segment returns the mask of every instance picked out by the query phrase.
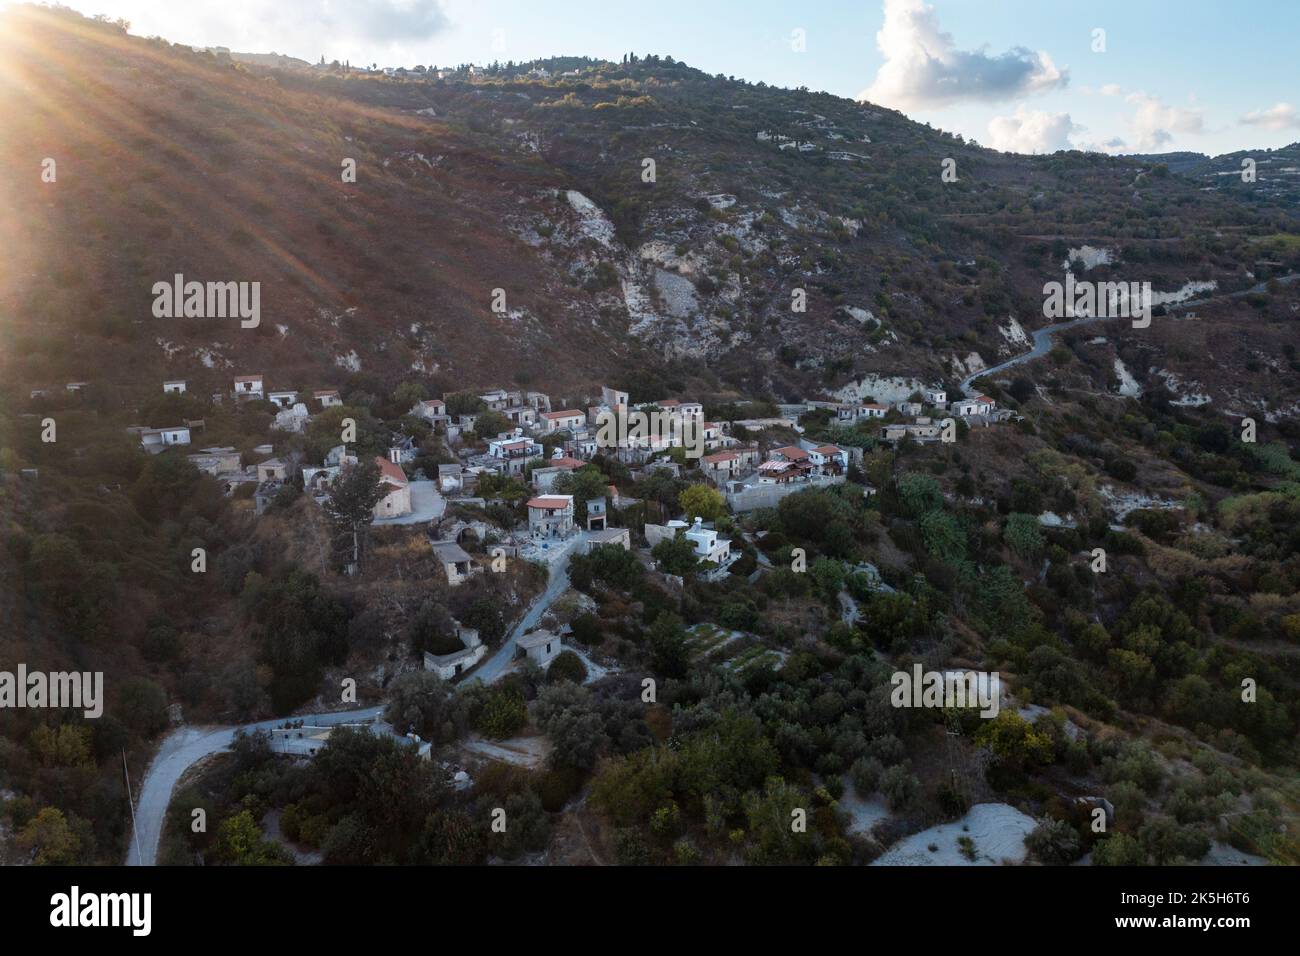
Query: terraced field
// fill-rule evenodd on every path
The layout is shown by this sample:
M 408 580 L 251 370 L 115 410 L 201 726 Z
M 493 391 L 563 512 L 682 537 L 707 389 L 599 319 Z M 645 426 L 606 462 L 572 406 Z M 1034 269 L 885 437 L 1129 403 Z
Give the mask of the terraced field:
M 743 673 L 755 667 L 769 666 L 775 669 L 780 667 L 788 656 L 784 651 L 772 649 L 761 643 L 761 639 L 747 632 L 722 628 L 710 623 L 700 623 L 689 628 L 688 648 L 692 663 L 719 664 L 728 669 Z

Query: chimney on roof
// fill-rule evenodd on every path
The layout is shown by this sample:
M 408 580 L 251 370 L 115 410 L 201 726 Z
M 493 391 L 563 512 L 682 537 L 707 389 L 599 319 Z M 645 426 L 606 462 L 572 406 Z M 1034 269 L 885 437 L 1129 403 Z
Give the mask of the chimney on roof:
M 702 516 L 695 516 L 693 530 L 698 530 L 702 528 Z
M 391 462 L 395 464 L 400 464 L 400 458 L 401 452 L 398 447 L 392 447 L 389 451 L 389 457 Z

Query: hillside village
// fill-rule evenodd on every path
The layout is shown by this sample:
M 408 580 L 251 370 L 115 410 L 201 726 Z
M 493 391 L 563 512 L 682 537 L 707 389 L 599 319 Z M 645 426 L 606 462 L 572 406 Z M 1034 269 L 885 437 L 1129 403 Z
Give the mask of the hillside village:
M 582 467 L 598 455 L 649 473 L 660 468 L 677 478 L 689 462 L 703 482 L 722 491 L 735 513 L 773 506 L 785 495 L 808 486 L 843 481 L 850 464 L 861 464 L 862 448 L 804 438 L 800 416 L 823 409 L 833 424 L 844 427 L 880 421 L 878 440 L 888 445 L 906 439 L 922 443 L 942 440 L 943 424 L 959 419 L 969 428 L 1023 419 L 984 394 L 948 402 L 944 389 L 929 389 L 892 405 L 821 400 L 779 406 L 779 417 L 705 422 L 702 403 L 673 399 L 629 404 L 627 393 L 603 387 L 599 401 L 582 409 L 552 410 L 548 395 L 535 391 L 495 389 L 468 394 L 477 407 L 470 412 L 448 412 L 447 398 L 418 400 L 407 413 L 411 421 L 428 427 L 393 431 L 386 456 L 375 457 L 386 493 L 374 507 L 375 522 L 429 520 L 440 515 L 439 497 L 479 506 L 495 500 L 475 495 L 481 477 L 524 478 L 537 492 L 548 492 L 558 476 Z M 344 444 L 331 448 L 320 462 L 302 461 L 300 455 L 277 456 L 273 442 L 253 447 L 252 456 L 261 459 L 245 465 L 233 447 L 208 447 L 186 455 L 191 464 L 222 482 L 228 495 L 244 484 L 252 484 L 259 513 L 284 486 L 296 484 L 323 501 L 342 468 L 358 461 Z M 212 403 L 264 401 L 275 407 L 274 433 L 302 433 L 316 412 L 343 405 L 337 389 L 313 390 L 308 405 L 296 390 L 266 390 L 261 375 L 236 376 L 230 393 L 212 393 Z M 663 413 L 669 420 L 670 432 L 601 444 L 596 435 L 601 417 L 629 412 Z M 153 455 L 174 446 L 199 445 L 205 421 L 186 419 L 180 424 L 126 429 Z M 407 474 L 404 467 L 431 452 L 430 443 L 456 460 L 438 464 L 436 474 Z M 686 448 L 685 431 L 697 427 L 706 453 L 693 460 L 672 450 Z M 485 411 L 501 417 L 509 429 L 480 437 L 479 421 Z M 781 444 L 762 437 L 773 429 L 798 436 L 794 444 Z M 185 394 L 187 382 L 176 380 L 163 383 L 164 394 Z M 568 537 L 568 527 L 541 536 Z M 32 400 L 48 395 L 51 389 L 34 389 Z M 528 539 L 539 540 L 538 529 L 530 528 Z M 88 383 L 68 384 L 69 392 Z
M 580 409 L 552 409 L 550 397 L 543 392 L 495 388 L 415 401 L 404 422 L 388 435 L 387 454 L 374 456 L 381 493 L 373 508 L 374 525 L 428 523 L 431 543 L 453 586 L 480 569 L 453 541 L 439 537 L 438 527 L 449 506 L 480 508 L 508 504 L 502 492 L 522 484 L 528 487 L 527 521 L 494 537 L 505 555 L 537 560 L 581 533 L 586 548 L 614 542 L 630 547 L 628 532 L 615 526 L 617 514 L 637 500 L 611 482 L 599 497 L 575 503 L 574 495 L 555 493 L 557 481 L 598 459 L 620 463 L 630 481 L 657 473 L 718 489 L 733 515 L 776 506 L 783 497 L 802 490 L 842 483 L 862 462 L 862 444 L 841 446 L 806 436 L 801 417 L 818 412 L 837 428 L 880 425 L 876 437 L 883 446 L 906 440 L 922 443 L 942 441 L 944 424 L 983 427 L 1022 419 L 983 394 L 950 402 L 943 388 L 930 388 L 892 405 L 819 400 L 778 406 L 778 417 L 706 422 L 702 403 L 677 398 L 631 404 L 627 392 L 603 387 L 598 399 Z M 259 515 L 279 496 L 301 490 L 323 504 L 343 470 L 359 463 L 345 442 L 330 448 L 320 461 L 307 461 L 299 451 L 277 454 L 275 435 L 302 433 L 318 413 L 344 405 L 337 389 L 268 390 L 262 375 L 235 376 L 229 393 L 212 393 L 210 402 L 266 402 L 275 408 L 271 439 L 243 457 L 234 447 L 207 447 L 185 454 L 191 465 L 220 482 L 227 496 L 249 487 Z M 725 574 L 736 557 L 709 527 L 672 517 L 663 525 L 644 524 L 643 536 L 649 546 L 677 533 L 694 544 L 697 556 L 716 575 Z M 148 454 L 201 443 L 204 420 L 186 420 L 178 425 L 127 428 Z M 662 434 L 626 437 L 607 444 L 597 438 L 601 419 L 631 412 L 662 414 L 668 426 Z M 688 433 L 694 429 L 702 440 L 702 455 L 685 455 Z M 185 380 L 163 382 L 164 395 L 186 394 Z M 435 470 L 426 471 L 431 457 L 440 457 Z M 46 395 L 49 389 L 32 390 L 32 399 Z M 864 497 L 876 490 L 864 483 Z
M 0 863 L 232 865 L 273 864 L 1151 864 L 1300 862 L 1294 781 L 1300 680 L 1300 359 L 1294 346 L 1300 251 L 1289 183 L 1247 202 L 1229 181 L 1211 191 L 1151 158 L 997 153 L 872 104 L 712 76 L 660 55 L 387 69 L 191 49 L 42 7 L 0 34 L 13 77 L 70 71 L 46 92 L 80 167 L 42 192 L 16 192 L 12 253 L 0 367 L 0 673 L 13 660 L 107 674 L 107 720 L 19 710 L 0 729 Z M 1168 299 L 1146 328 L 1113 319 L 1041 327 L 1043 281 L 1084 273 L 1101 281 L 1149 276 Z M 140 305 L 153 275 L 190 273 L 264 281 L 266 323 L 246 330 L 224 318 L 162 319 Z M 910 675 L 999 677 L 984 708 L 896 702 L 890 685 Z M 21 86 L 0 78 L 12 124 L 0 152 L 34 169 L 46 146 Z M 659 160 L 660 181 L 626 188 L 644 156 Z M 173 214 L 183 206 L 200 223 L 243 222 L 221 239 Z M 41 257 L 62 246 L 86 249 L 82 267 Z M 361 181 L 338 178 L 339 150 L 359 158 Z M 962 172 L 950 189 L 936 169 L 951 153 Z M 167 161 L 131 164 L 146 144 Z M 129 169 L 128 199 L 109 188 Z
M 367 437 L 367 451 L 341 440 L 313 458 L 301 440 L 318 420 L 346 427 L 353 413 L 337 388 L 269 388 L 262 374 L 234 375 L 229 390 L 193 395 L 188 380 L 163 381 L 162 395 L 191 407 L 263 408 L 270 417 L 266 440 L 242 451 L 231 445 L 203 447 L 206 420 L 182 417 L 180 424 L 127 427 L 127 434 L 147 455 L 180 454 L 232 499 L 250 501 L 255 515 L 286 506 L 301 495 L 326 508 L 341 477 L 365 461 L 373 462 L 376 485 L 370 526 L 422 529 L 432 565 L 448 587 L 457 588 L 504 559 L 537 563 L 554 580 L 572 556 L 608 546 L 634 552 L 649 570 L 661 569 L 679 584 L 687 567 L 708 581 L 723 581 L 741 562 L 746 550 L 725 535 L 744 514 L 777 507 L 784 498 L 805 490 L 854 483 L 864 500 L 878 493 L 864 475 L 864 448 L 955 441 L 957 431 L 1023 420 L 985 395 L 951 400 L 943 387 L 929 387 L 893 404 L 820 399 L 774 407 L 775 414 L 747 417 L 745 404 L 729 406 L 735 417 L 709 422 L 702 402 L 674 397 L 634 403 L 627 391 L 604 387 L 574 408 L 556 408 L 545 392 L 522 389 L 457 390 L 436 398 L 417 398 L 399 419 L 378 427 Z M 443 654 L 423 653 L 424 667 L 451 681 L 472 675 L 491 650 L 475 629 L 456 622 L 452 647 Z M 500 649 L 545 668 L 566 648 L 563 637 L 538 628 Z M 640 415 L 661 420 L 657 433 L 602 439 L 602 423 Z M 646 502 L 633 492 L 648 479 L 668 481 L 677 492 L 671 499 Z M 697 485 L 715 494 L 702 514 L 677 510 Z M 741 570 L 751 585 L 772 566 L 766 559 L 746 561 Z M 876 567 L 866 563 L 845 572 L 864 572 L 886 592 Z M 31 389 L 31 401 L 48 402 L 58 387 Z M 76 395 L 93 383 L 65 385 L 64 394 Z M 412 382 L 397 391 L 417 396 L 424 388 Z M 682 547 L 662 569 L 656 557 Z M 602 667 L 584 654 L 584 665 L 598 672 Z

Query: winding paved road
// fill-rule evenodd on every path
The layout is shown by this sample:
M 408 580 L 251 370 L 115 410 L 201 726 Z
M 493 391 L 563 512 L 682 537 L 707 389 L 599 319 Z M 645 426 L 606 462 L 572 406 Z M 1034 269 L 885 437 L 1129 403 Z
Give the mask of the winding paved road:
M 285 717 L 234 727 L 183 727 L 168 735 L 148 768 L 135 810 L 135 824 L 126 862 L 128 866 L 155 866 L 163 824 L 176 784 L 187 769 L 204 757 L 228 748 L 238 729 L 250 731 L 281 726 L 289 720 L 306 719 L 317 725 L 329 725 L 381 717 L 384 708 L 380 706 L 332 713 Z
M 1081 318 L 1040 328 L 1032 332 L 1033 346 L 1031 350 L 991 367 L 986 368 L 970 375 L 961 381 L 960 386 L 963 395 L 972 396 L 971 385 L 975 379 L 1000 372 L 1026 361 L 1041 357 L 1049 352 L 1053 344 L 1052 337 L 1055 333 L 1066 329 L 1090 323 L 1108 320 L 1115 317 L 1086 316 Z
M 486 683 L 492 683 L 503 676 L 514 657 L 516 641 L 530 629 L 536 627 L 542 616 L 554 601 L 567 589 L 569 582 L 567 566 L 569 558 L 585 538 L 585 533 L 580 533 L 564 545 L 564 551 L 552 562 L 547 588 L 533 603 L 522 619 L 510 633 L 499 649 L 480 667 L 466 679 L 466 683 L 480 680 Z
M 319 726 L 381 718 L 384 709 L 383 705 L 347 711 L 278 718 L 234 727 L 181 727 L 165 738 L 146 772 L 135 810 L 133 833 L 128 849 L 127 866 L 156 865 L 161 833 L 169 804 L 178 781 L 187 769 L 203 758 L 229 747 L 237 730 L 251 731 L 278 727 L 290 720 L 304 719 Z M 503 676 L 513 658 L 516 640 L 539 622 L 544 613 L 569 585 L 567 566 L 568 558 L 586 536 L 580 534 L 566 544 L 564 552 L 554 559 L 546 590 L 537 598 L 497 652 L 468 679 L 491 683 Z
M 972 395 L 970 387 L 975 379 L 1000 372 L 1029 360 L 1041 357 L 1049 352 L 1052 346 L 1052 336 L 1057 332 L 1077 326 L 1099 321 L 1103 321 L 1117 317 L 1086 316 L 1069 321 L 1052 325 L 1035 330 L 1032 334 L 1033 348 L 1027 352 L 970 375 L 960 382 L 961 392 L 968 397 Z M 1236 299 L 1268 290 L 1268 282 L 1260 282 L 1248 289 L 1201 298 L 1195 298 L 1179 303 L 1169 303 L 1164 306 L 1169 311 L 1208 304 L 1220 299 Z M 1300 273 L 1275 278 L 1280 284 L 1290 284 L 1300 279 Z

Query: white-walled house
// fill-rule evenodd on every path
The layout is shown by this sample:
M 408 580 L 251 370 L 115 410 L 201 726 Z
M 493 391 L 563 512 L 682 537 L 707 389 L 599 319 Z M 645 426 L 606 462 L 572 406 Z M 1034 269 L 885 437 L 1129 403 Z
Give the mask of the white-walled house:
M 521 435 L 510 435 L 487 440 L 488 454 L 494 458 L 506 460 L 525 460 L 535 457 L 540 457 L 544 451 L 543 447 L 532 439 Z
M 540 418 L 543 424 L 545 433 L 549 434 L 561 430 L 574 430 L 581 429 L 586 423 L 586 416 L 584 412 L 573 410 L 561 410 L 561 411 L 541 413 Z
M 163 382 L 163 391 L 167 394 L 184 394 L 187 389 L 187 384 L 185 380 L 171 380 Z
M 234 379 L 234 395 L 237 400 L 259 400 L 263 398 L 264 394 L 263 375 L 251 375 L 239 376 Z
M 183 426 L 172 426 L 170 427 L 141 429 L 139 433 L 142 446 L 147 450 L 154 451 L 159 451 L 168 446 L 179 445 L 189 445 L 191 441 L 190 428 Z
M 556 657 L 562 649 L 560 637 L 545 629 L 540 629 L 517 639 L 516 644 L 519 650 L 526 656 L 540 666 L 544 666 Z
M 946 390 L 935 388 L 927 388 L 922 392 L 924 401 L 932 405 L 945 405 L 947 401 Z
M 849 457 L 847 451 L 837 446 L 828 444 L 815 446 L 807 449 L 815 474 L 830 475 L 843 474 L 848 469 Z
M 510 476 L 520 476 L 525 472 L 527 462 L 531 459 L 541 457 L 545 451 L 540 444 L 527 437 L 515 435 L 488 440 L 488 455 L 492 458 L 504 462 L 504 473 Z
M 338 390 L 334 389 L 315 390 L 312 397 L 321 403 L 322 408 L 327 408 L 335 406 L 339 406 L 343 404 Z
M 269 401 L 283 409 L 290 409 L 297 401 L 298 392 L 291 390 L 270 391 L 267 397 Z
M 462 649 L 445 655 L 435 655 L 428 652 L 423 652 L 423 665 L 425 670 L 435 671 L 442 680 L 452 680 L 467 671 L 481 660 L 487 649 L 480 639 L 478 630 L 465 627 L 458 622 L 454 622 L 457 637 L 463 645 Z
M 716 530 L 704 528 L 702 518 L 696 517 L 693 524 L 685 533 L 685 537 L 692 543 L 697 557 L 701 560 L 711 561 L 718 564 L 724 564 L 730 556 L 730 539 L 720 539 Z
M 951 409 L 954 414 L 961 417 L 968 417 L 974 415 L 991 413 L 996 407 L 996 401 L 983 395 L 972 398 L 959 400 L 952 403 Z

